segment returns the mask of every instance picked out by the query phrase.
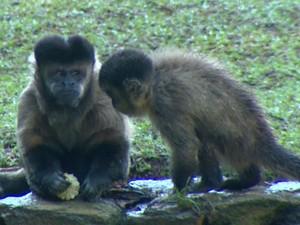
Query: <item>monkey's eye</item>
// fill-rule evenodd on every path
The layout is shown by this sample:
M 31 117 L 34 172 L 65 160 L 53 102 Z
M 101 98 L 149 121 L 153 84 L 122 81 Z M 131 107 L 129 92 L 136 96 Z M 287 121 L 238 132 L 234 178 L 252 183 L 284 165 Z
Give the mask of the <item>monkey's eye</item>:
M 82 73 L 78 70 L 73 70 L 70 72 L 72 76 L 80 76 L 81 74 Z
M 55 76 L 61 76 L 65 75 L 65 71 L 63 70 L 56 70 L 55 72 Z

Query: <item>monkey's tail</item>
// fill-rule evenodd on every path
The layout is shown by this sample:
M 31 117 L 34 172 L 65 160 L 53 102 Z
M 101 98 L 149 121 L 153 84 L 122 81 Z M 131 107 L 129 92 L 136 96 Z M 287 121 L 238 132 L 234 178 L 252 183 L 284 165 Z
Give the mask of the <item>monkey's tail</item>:
M 10 196 L 20 196 L 30 192 L 30 190 L 29 186 L 26 181 L 25 172 L 23 168 L 19 168 L 21 169 L 13 170 L 1 170 L 0 173 L 0 199 Z
M 267 149 L 269 150 L 265 156 L 261 158 L 262 160 L 263 165 L 267 168 L 275 172 L 285 176 L 289 178 L 293 178 L 299 180 L 300 180 L 300 157 L 289 151 L 288 151 L 278 144 L 274 144 L 272 149 Z

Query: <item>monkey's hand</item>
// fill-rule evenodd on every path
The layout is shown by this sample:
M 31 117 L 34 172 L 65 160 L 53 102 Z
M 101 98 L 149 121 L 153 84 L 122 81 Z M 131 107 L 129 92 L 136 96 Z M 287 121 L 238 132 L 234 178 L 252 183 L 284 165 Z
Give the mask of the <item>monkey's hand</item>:
M 111 179 L 107 177 L 100 177 L 102 176 L 96 177 L 92 177 L 88 176 L 83 183 L 80 190 L 80 198 L 85 199 L 83 200 L 91 201 L 95 199 L 100 196 L 101 196 L 102 193 L 107 190 L 111 187 L 112 183 Z
M 70 185 L 71 183 L 65 179 L 63 172 L 59 171 L 54 172 L 49 174 L 49 173 L 40 174 L 40 175 L 42 178 L 41 182 L 42 182 L 41 188 L 42 190 L 38 190 L 37 192 L 41 192 L 42 191 L 42 194 L 49 192 L 48 193 L 51 195 L 55 197 L 60 193 L 64 192 Z M 35 185 L 38 186 L 40 185 Z

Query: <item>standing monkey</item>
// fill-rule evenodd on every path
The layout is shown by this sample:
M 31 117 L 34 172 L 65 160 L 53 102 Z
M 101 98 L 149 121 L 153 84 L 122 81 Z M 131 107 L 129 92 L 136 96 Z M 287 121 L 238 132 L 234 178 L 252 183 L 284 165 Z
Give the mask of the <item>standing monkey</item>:
M 203 176 L 199 189 L 205 191 L 215 188 L 237 190 L 247 188 L 256 185 L 261 180 L 260 171 L 262 166 L 293 178 L 300 179 L 300 159 L 291 153 L 284 150 L 276 141 L 262 113 L 254 98 L 235 81 L 229 77 L 229 74 L 215 63 L 211 62 L 204 57 L 189 54 L 179 50 L 159 51 L 154 52 L 149 56 L 139 50 L 121 50 L 108 58 L 101 68 L 99 83 L 102 88 L 112 99 L 114 107 L 120 111 L 130 116 L 148 115 L 150 119 L 170 146 L 172 150 L 172 179 L 175 185 L 179 190 L 185 187 L 189 178 L 197 170 Z M 223 182 L 218 160 L 225 161 L 235 168 L 239 176 L 235 179 L 230 179 Z
M 21 95 L 18 112 L 17 127 L 17 141 L 22 154 L 26 177 L 31 190 L 41 196 L 54 199 L 68 188 L 70 184 L 63 173 L 74 174 L 80 183 L 80 194 L 83 199 L 91 199 L 110 187 L 113 182 L 127 179 L 129 164 L 129 144 L 123 116 L 112 107 L 111 101 L 104 92 L 100 91 L 95 70 L 95 56 L 94 47 L 83 37 L 76 35 L 66 39 L 60 36 L 55 35 L 43 38 L 35 45 L 34 52 L 36 67 L 33 79 Z

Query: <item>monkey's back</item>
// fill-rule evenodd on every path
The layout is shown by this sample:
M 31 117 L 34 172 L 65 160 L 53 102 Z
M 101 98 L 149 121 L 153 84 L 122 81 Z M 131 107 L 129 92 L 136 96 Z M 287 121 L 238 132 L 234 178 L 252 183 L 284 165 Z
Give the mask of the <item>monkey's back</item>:
M 248 149 L 252 149 L 255 151 L 253 147 L 264 141 L 265 137 L 273 137 L 264 118 L 261 110 L 258 106 L 255 99 L 248 92 L 229 76 L 227 72 L 215 62 L 211 61 L 204 57 L 201 57 L 175 50 L 176 51 L 170 51 L 154 53 L 152 57 L 154 62 L 156 77 L 156 83 L 153 91 L 153 95 L 155 103 L 153 105 L 159 107 L 154 111 L 165 110 L 170 111 L 175 119 L 184 118 L 183 121 L 187 121 L 187 126 L 193 126 L 196 134 L 201 140 L 207 140 L 216 143 L 221 143 L 233 149 L 238 149 L 251 157 L 251 153 L 255 157 Z M 223 149 L 223 151 L 235 151 L 228 149 Z M 243 145 L 243 148 L 238 147 Z

